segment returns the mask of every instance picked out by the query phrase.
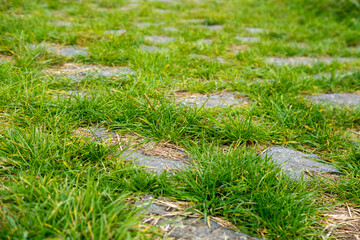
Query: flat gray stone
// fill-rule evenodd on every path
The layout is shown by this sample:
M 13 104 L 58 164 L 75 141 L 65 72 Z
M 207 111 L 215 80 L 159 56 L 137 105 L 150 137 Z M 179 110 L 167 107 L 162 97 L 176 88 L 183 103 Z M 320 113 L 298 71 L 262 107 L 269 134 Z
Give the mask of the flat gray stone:
M 122 78 L 126 78 L 131 75 L 132 76 L 136 74 L 136 71 L 128 67 L 112 67 L 104 66 L 90 65 L 72 64 L 68 63 L 58 69 L 50 69 L 43 72 L 48 73 L 57 76 L 62 76 L 67 77 L 76 82 L 80 82 L 82 80 L 87 76 L 100 76 L 105 77 Z
M 223 94 L 207 96 L 205 95 L 192 97 L 178 100 L 180 102 L 186 105 L 200 107 L 204 106 L 205 108 L 222 107 L 227 107 L 235 105 L 240 103 L 244 103 L 248 100 L 244 98 L 239 98 L 234 95 L 236 94 L 230 93 L 225 93 Z
M 212 31 L 219 31 L 223 30 L 224 26 L 222 25 L 211 25 L 207 26 L 208 29 Z
M 140 48 L 141 51 L 151 53 L 157 53 L 162 51 L 162 49 L 158 48 L 160 47 L 155 46 L 141 45 Z
M 167 236 L 172 239 L 202 240 L 248 240 L 257 239 L 243 233 L 234 231 L 221 226 L 217 223 L 211 220 L 208 225 L 201 217 L 195 215 L 191 216 L 184 216 L 173 214 L 179 210 L 175 209 L 166 205 L 161 205 L 158 203 L 152 203 L 153 196 L 149 195 L 149 197 L 145 200 L 147 201 L 143 206 L 145 213 L 150 214 L 153 219 L 157 219 L 155 226 L 161 226 Z
M 256 37 L 248 37 L 239 36 L 235 37 L 235 41 L 236 40 L 243 42 L 256 42 L 260 41 L 260 38 Z
M 210 45 L 215 41 L 212 39 L 201 39 L 196 42 L 198 45 Z
M 137 22 L 133 24 L 140 28 L 145 28 L 155 26 L 159 26 L 165 24 L 165 22 Z
M 136 3 L 132 3 L 127 5 L 126 5 L 120 8 L 120 10 L 125 11 L 129 11 L 139 7 L 140 5 Z
M 142 166 L 146 167 L 146 168 L 149 172 L 153 172 L 158 174 L 162 173 L 165 169 L 169 171 L 174 170 L 184 170 L 185 168 L 188 164 L 180 160 L 174 160 L 169 158 L 158 156 L 154 156 L 146 155 L 143 151 L 139 150 L 132 151 L 128 150 L 129 151 L 125 151 L 122 155 L 125 159 L 127 161 L 132 161 L 135 165 Z
M 82 48 L 71 46 L 65 46 L 67 47 L 58 48 L 54 49 L 54 52 L 65 57 L 71 57 L 71 58 L 79 56 L 85 56 L 89 55 L 89 51 L 88 53 L 87 48 Z
M 127 32 L 126 31 L 125 29 L 120 29 L 118 30 L 108 30 L 104 31 L 104 34 L 109 34 L 118 35 L 122 35 Z
M 184 19 L 180 21 L 183 23 L 198 24 L 204 23 L 205 21 L 205 19 Z
M 87 92 L 83 91 L 75 90 L 69 90 L 71 91 L 67 91 L 65 97 L 67 98 L 72 97 L 76 97 L 81 98 L 88 97 L 89 100 L 90 96 L 88 96 Z
M 172 37 L 162 36 L 146 36 L 145 39 L 145 41 L 155 44 L 166 44 L 172 42 L 176 41 L 174 40 L 176 39 Z
M 52 21 L 56 26 L 63 27 L 69 27 L 74 25 L 74 24 L 70 22 L 55 20 L 57 21 Z
M 178 29 L 173 27 L 163 27 L 162 30 L 166 32 L 170 32 L 177 33 L 183 32 Z
M 309 99 L 313 102 L 316 103 L 335 104 L 345 106 L 360 106 L 360 95 L 355 94 L 351 93 L 333 93 L 329 94 L 321 94 L 317 95 L 307 96 L 307 99 Z
M 323 173 L 325 172 L 338 174 L 342 174 L 342 172 L 330 164 L 322 163 L 315 160 L 321 160 L 317 155 L 313 154 L 306 154 L 299 151 L 294 150 L 287 148 L 278 146 L 274 146 L 267 149 L 267 150 L 261 154 L 265 156 L 271 157 L 270 162 L 274 162 L 281 168 L 284 173 L 288 174 L 291 178 L 295 180 L 299 180 L 303 176 L 307 178 L 306 172 L 319 172 Z
M 112 137 L 115 133 L 110 131 L 106 128 L 102 127 L 103 128 L 91 128 L 87 130 L 87 131 L 93 135 L 96 141 L 100 142 L 104 142 L 111 139 Z
M 248 32 L 254 34 L 263 33 L 264 31 L 264 29 L 258 28 L 245 27 L 247 28 L 243 28 Z
M 271 58 L 267 58 L 265 63 L 279 65 L 279 66 L 286 65 L 296 66 L 303 65 L 308 65 L 320 63 L 329 64 L 331 64 L 335 62 L 344 63 L 349 63 L 353 61 L 357 61 L 359 59 L 353 58 L 326 58 L 328 57 L 320 58 L 302 57 L 282 58 L 277 57 L 273 57 Z

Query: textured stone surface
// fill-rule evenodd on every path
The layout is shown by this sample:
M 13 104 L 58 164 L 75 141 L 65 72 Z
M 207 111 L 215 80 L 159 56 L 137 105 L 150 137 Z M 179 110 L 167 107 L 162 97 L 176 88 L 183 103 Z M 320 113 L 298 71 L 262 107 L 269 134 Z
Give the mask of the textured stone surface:
M 224 26 L 222 25 L 211 25 L 207 26 L 208 29 L 212 31 L 219 31 L 223 30 Z
M 283 65 L 293 65 L 291 66 L 306 65 L 320 63 L 330 64 L 334 62 L 340 62 L 338 63 L 357 61 L 357 59 L 355 58 L 324 58 L 326 57 L 321 58 L 301 57 L 283 58 L 273 57 L 271 58 L 267 58 L 266 61 L 268 64 Z
M 55 47 L 54 52 L 65 57 L 71 57 L 82 56 L 86 56 L 90 53 L 87 50 L 87 48 L 83 48 L 71 46 L 67 46 L 60 48 L 56 48 Z
M 264 30 L 260 28 L 255 28 L 247 27 L 243 29 L 247 30 L 246 31 L 253 34 L 262 33 L 264 32 Z
M 171 32 L 178 33 L 183 32 L 178 29 L 173 27 L 163 27 L 162 30 L 166 32 Z
M 179 214 L 179 209 L 176 208 L 176 202 L 173 204 L 162 204 L 162 201 L 157 201 L 151 202 L 154 196 L 150 195 L 146 195 L 146 204 L 143 204 L 144 210 L 150 217 L 145 218 L 149 223 L 160 227 L 170 239 L 206 240 L 239 240 L 256 239 L 243 233 L 234 231 L 221 226 L 217 223 L 211 220 L 207 223 L 204 221 L 202 216 L 197 215 Z
M 133 161 L 134 164 L 140 166 L 145 166 L 148 171 L 153 172 L 158 174 L 162 173 L 165 169 L 168 171 L 180 169 L 185 169 L 186 165 L 188 165 L 188 164 L 180 160 L 176 160 L 169 158 L 160 156 L 156 156 L 146 155 L 143 151 L 139 150 L 132 151 L 128 150 L 130 151 L 125 151 L 122 156 L 126 158 L 124 159 L 128 161 Z
M 243 98 L 239 98 L 237 97 L 232 93 L 223 93 L 225 94 L 213 95 L 209 96 L 203 95 L 191 97 L 190 98 L 180 99 L 179 102 L 181 102 L 186 105 L 195 106 L 199 107 L 203 106 L 207 108 L 218 107 L 226 107 L 238 104 L 247 102 L 247 99 Z
M 145 41 L 155 44 L 166 44 L 172 42 L 176 41 L 174 40 L 176 39 L 172 37 L 162 36 L 146 36 L 145 39 Z
M 196 42 L 198 45 L 211 45 L 214 41 L 211 39 L 201 39 Z
M 330 94 L 323 94 L 308 96 L 307 98 L 316 103 L 335 104 L 345 106 L 360 106 L 360 95 L 355 94 L 351 93 L 332 93 Z
M 63 27 L 69 27 L 74 25 L 74 24 L 70 22 L 55 20 L 57 21 L 53 21 L 53 22 L 56 26 Z
M 84 91 L 74 90 L 69 90 L 71 91 L 67 91 L 65 95 L 66 98 L 75 97 L 83 98 L 86 97 L 90 98 L 90 96 L 88 96 L 88 93 Z
M 108 34 L 121 35 L 127 32 L 126 31 L 125 29 L 120 29 L 118 30 L 108 30 L 104 31 L 104 34 Z
M 141 51 L 151 53 L 155 53 L 160 52 L 163 50 L 158 47 L 154 46 L 141 45 L 140 48 Z
M 237 40 L 243 42 L 256 42 L 260 41 L 260 38 L 256 37 L 248 37 L 238 36 L 234 38 Z
M 135 75 L 136 71 L 128 67 L 113 67 L 94 65 L 89 65 L 75 64 L 67 63 L 59 68 L 49 69 L 43 72 L 59 76 L 63 76 L 68 77 L 75 82 L 79 82 L 87 76 L 91 76 L 96 75 L 94 76 L 126 78 L 130 75 Z
M 133 24 L 140 28 L 145 28 L 153 26 L 159 26 L 166 23 L 163 22 L 138 22 Z
M 322 163 L 315 160 L 321 160 L 317 155 L 313 154 L 306 154 L 298 151 L 283 147 L 278 146 L 274 146 L 267 149 L 262 155 L 271 157 L 270 161 L 272 161 L 280 166 L 285 173 L 289 174 L 290 177 L 296 180 L 301 178 L 303 174 L 305 178 L 307 177 L 306 172 L 327 172 L 332 173 L 341 174 L 342 172 L 330 164 Z
M 140 5 L 136 3 L 133 3 L 126 5 L 120 8 L 120 10 L 125 11 L 127 11 L 132 10 L 140 6 Z

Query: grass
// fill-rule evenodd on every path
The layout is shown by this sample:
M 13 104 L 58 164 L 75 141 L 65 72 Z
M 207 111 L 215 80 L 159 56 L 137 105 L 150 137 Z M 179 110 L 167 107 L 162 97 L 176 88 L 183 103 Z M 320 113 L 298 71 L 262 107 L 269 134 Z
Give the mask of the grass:
M 359 62 L 287 66 L 268 65 L 265 58 L 302 56 L 315 57 L 346 57 L 359 58 L 359 22 L 357 18 L 339 17 L 338 7 L 331 13 L 320 14 L 307 8 L 296 8 L 285 1 L 232 0 L 228 1 L 211 0 L 198 2 L 189 0 L 176 3 L 142 2 L 136 8 L 126 11 L 120 9 L 131 2 L 113 0 L 91 1 L 14 1 L 2 0 L 0 4 L 0 54 L 11 58 L 12 62 L 0 61 L 0 239 L 43 239 L 47 238 L 74 239 L 153 239 L 162 236 L 160 229 L 142 224 L 142 210 L 133 206 L 141 194 L 150 193 L 156 196 L 189 201 L 192 207 L 206 216 L 220 217 L 229 221 L 239 230 L 253 236 L 272 239 L 305 239 L 320 238 L 324 233 L 320 223 L 331 205 L 344 204 L 360 208 L 360 169 L 359 148 L 354 147 L 350 130 L 360 130 L 360 110 L 310 104 L 303 96 L 320 93 L 358 92 L 360 88 Z M 119 156 L 117 147 L 89 141 L 74 133 L 79 127 L 103 126 L 121 133 L 133 133 L 148 139 L 173 143 L 184 147 L 193 160 L 193 166 L 187 170 L 171 176 L 151 174 L 126 162 Z M 335 181 L 314 180 L 294 182 L 258 154 L 261 149 L 276 145 L 284 146 L 308 153 L 315 153 L 344 172 L 345 176 Z M 122 79 L 88 76 L 76 83 L 68 77 L 49 76 L 42 71 L 65 63 L 127 66 L 137 71 L 137 75 Z M 249 100 L 249 104 L 230 108 L 191 108 L 174 103 L 170 98 L 177 90 L 207 94 L 224 91 L 239 92 Z M 41 46 L 32 47 L 43 42 L 59 45 L 73 45 L 88 48 L 89 55 L 70 58 L 59 56 Z M 150 45 L 144 38 L 152 35 L 164 35 L 174 37 L 176 41 L 161 46 L 165 50 L 155 53 L 141 52 L 140 45 Z M 260 42 L 239 42 L 235 36 L 259 36 Z M 118 36 L 102 33 L 106 30 L 126 29 L 126 33 Z M 87 96 L 64 97 L 69 90 L 86 92 Z M 243 27 L 263 28 L 265 32 L 257 34 L 248 33 Z M 209 30 L 206 26 L 223 24 L 224 28 L 221 32 Z M 230 48 L 235 45 L 247 46 L 235 56 Z M 135 22 L 162 23 L 146 27 L 136 27 Z M 161 27 L 176 27 L 180 32 L 164 32 Z M 331 203 L 322 201 L 324 193 L 333 195 Z M 196 43 L 202 39 L 213 39 L 209 45 Z M 58 26 L 55 21 L 70 22 L 69 26 Z M 223 64 L 210 58 L 222 57 L 227 61 Z M 192 19 L 202 19 L 202 23 L 186 22 Z M 204 55 L 210 57 L 197 59 L 193 54 Z M 316 74 L 328 74 L 329 77 L 315 77 Z

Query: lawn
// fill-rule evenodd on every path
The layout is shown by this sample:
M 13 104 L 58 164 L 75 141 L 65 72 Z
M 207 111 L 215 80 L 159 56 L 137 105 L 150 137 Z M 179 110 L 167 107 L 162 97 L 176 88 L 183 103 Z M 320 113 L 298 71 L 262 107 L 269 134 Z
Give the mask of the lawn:
M 0 0 L 0 239 L 178 239 L 221 239 L 220 234 L 228 235 L 230 239 L 307 239 L 360 239 L 360 70 L 360 3 L 356 1 L 320 1 L 316 4 L 307 0 L 146 0 Z M 208 226 L 217 226 L 209 235 Z

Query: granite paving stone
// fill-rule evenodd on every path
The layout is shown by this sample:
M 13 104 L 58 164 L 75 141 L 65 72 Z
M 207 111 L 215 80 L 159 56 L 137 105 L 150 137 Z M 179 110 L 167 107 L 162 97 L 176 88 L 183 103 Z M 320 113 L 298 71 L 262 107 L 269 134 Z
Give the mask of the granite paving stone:
M 154 199 L 153 195 L 147 195 L 143 197 L 142 209 L 143 207 L 145 214 L 144 223 L 152 223 L 156 226 L 160 227 L 170 239 L 207 240 L 248 240 L 256 239 L 246 234 L 229 229 L 212 220 L 208 222 L 204 221 L 203 216 L 184 211 L 187 205 L 186 202 L 172 202 L 165 200 Z
M 139 47 L 141 51 L 151 53 L 157 53 L 162 51 L 162 49 L 156 46 L 141 45 L 140 47 Z
M 248 100 L 246 98 L 238 97 L 233 93 L 222 93 L 224 94 L 210 95 L 211 96 L 204 95 L 200 95 L 182 99 L 178 99 L 177 101 L 182 103 L 186 105 L 200 107 L 204 106 L 205 108 L 222 107 L 227 107 L 243 103 L 247 103 Z
M 236 40 L 243 42 L 256 42 L 260 41 L 260 38 L 256 37 L 250 37 L 236 36 L 235 39 Z
M 332 93 L 328 94 L 321 94 L 309 96 L 307 96 L 307 100 L 308 99 L 315 103 L 320 103 L 336 105 L 347 106 L 353 107 L 354 106 L 359 107 L 360 105 L 360 95 L 352 93 Z
M 246 31 L 253 34 L 262 33 L 264 32 L 264 29 L 259 28 L 255 28 L 247 27 L 243 29 L 247 30 Z
M 262 153 L 263 156 L 267 156 L 272 158 L 268 162 L 273 162 L 277 164 L 281 168 L 284 173 L 288 174 L 291 178 L 295 180 L 299 180 L 303 175 L 305 179 L 308 178 L 307 172 L 311 172 L 316 173 L 316 172 L 325 173 L 323 172 L 338 174 L 343 174 L 340 170 L 333 166 L 329 164 L 320 162 L 321 158 L 314 154 L 307 154 L 291 149 L 279 146 L 274 146 L 269 148 Z
M 87 65 L 67 63 L 62 66 L 57 68 L 48 69 L 42 72 L 49 74 L 57 76 L 63 76 L 68 77 L 75 82 L 79 82 L 87 76 L 97 76 L 117 78 L 127 78 L 128 76 L 132 76 L 136 74 L 136 71 L 128 67 L 112 67 L 97 65 Z
M 223 30 L 224 26 L 222 25 L 211 25 L 207 26 L 208 29 L 212 31 L 219 31 Z
M 155 44 L 166 44 L 172 42 L 176 41 L 175 40 L 175 38 L 166 36 L 146 36 L 145 39 L 145 41 Z
M 108 30 L 104 31 L 104 34 L 108 34 L 121 35 L 127 32 L 126 31 L 125 29 L 120 29 L 118 30 Z
M 129 150 L 125 152 L 124 152 L 122 156 L 124 157 L 126 161 L 131 161 L 136 165 L 145 167 L 147 171 L 152 172 L 159 174 L 166 170 L 168 171 L 183 170 L 185 169 L 188 164 L 188 163 L 185 162 L 180 160 L 175 160 L 170 158 L 159 156 L 155 156 L 147 155 L 141 150 L 137 150 L 133 151 Z
M 88 49 L 83 47 L 65 46 L 64 47 L 58 48 L 54 48 L 54 52 L 65 57 L 74 58 L 72 57 L 83 56 L 88 56 L 89 54 Z
M 299 66 L 300 65 L 309 65 L 318 63 L 331 64 L 335 62 L 344 63 L 344 62 L 349 63 L 353 61 L 358 61 L 358 59 L 354 58 L 337 58 L 323 57 L 319 58 L 303 57 L 282 58 L 277 57 L 270 57 L 272 58 L 267 58 L 266 61 L 269 64 L 273 64 L 282 66 L 283 65 Z

